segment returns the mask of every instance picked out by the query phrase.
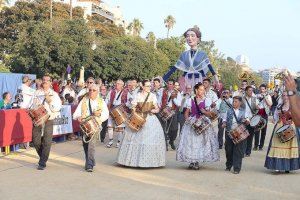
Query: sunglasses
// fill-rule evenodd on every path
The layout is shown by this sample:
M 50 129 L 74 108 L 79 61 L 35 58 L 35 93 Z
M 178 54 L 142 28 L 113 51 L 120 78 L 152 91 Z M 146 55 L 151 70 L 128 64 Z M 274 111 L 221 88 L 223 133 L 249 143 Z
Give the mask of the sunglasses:
M 94 84 L 94 82 L 86 82 L 89 84 Z
M 94 89 L 90 89 L 89 92 L 95 92 L 98 91 Z

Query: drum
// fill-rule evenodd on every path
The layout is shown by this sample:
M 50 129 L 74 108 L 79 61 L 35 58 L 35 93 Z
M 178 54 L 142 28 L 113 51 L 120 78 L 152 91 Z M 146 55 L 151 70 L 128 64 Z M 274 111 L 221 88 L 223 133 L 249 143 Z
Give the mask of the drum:
M 100 132 L 101 127 L 98 123 L 95 117 L 94 116 L 90 116 L 86 118 L 80 123 L 80 128 L 84 135 L 85 136 L 91 138 L 92 138 L 95 133 Z
M 276 133 L 278 137 L 279 137 L 281 142 L 284 143 L 289 141 L 294 138 L 296 134 L 295 135 L 295 131 L 291 125 L 283 125 L 283 126 L 277 129 Z
M 118 126 L 124 123 L 125 121 L 126 123 L 127 115 L 123 106 L 124 105 L 120 105 L 111 110 L 110 114 L 114 120 L 117 126 Z
M 135 112 L 133 112 L 130 117 L 128 121 L 127 122 L 128 126 L 133 130 L 135 131 L 139 131 L 143 126 L 146 122 L 146 119 L 141 115 Z
M 164 110 L 163 108 L 159 114 L 162 120 L 165 121 L 169 120 L 171 117 L 175 115 L 175 111 L 171 108 L 169 107 L 165 107 Z
M 29 111 L 29 115 L 32 119 L 34 127 L 35 126 L 39 126 L 45 123 L 49 118 L 50 117 L 48 113 L 47 112 L 47 111 L 43 105 L 40 105 L 35 108 L 30 109 Z
M 195 118 L 191 119 L 189 123 L 191 123 L 192 128 L 194 129 L 197 135 L 200 135 L 208 129 L 211 124 L 211 121 L 205 116 L 201 116 L 201 117 L 197 119 L 198 118 Z
M 242 124 L 240 125 L 236 128 L 229 132 L 229 136 L 233 141 L 234 144 L 237 144 L 243 141 L 244 140 L 250 135 L 248 131 L 244 125 Z
M 252 117 L 250 121 L 250 126 L 257 130 L 259 130 L 263 129 L 266 125 L 266 120 L 262 117 L 260 115 L 256 115 Z
M 209 117 L 212 122 L 213 122 L 219 118 L 219 111 L 218 113 L 217 109 L 212 109 L 210 112 L 210 116 Z

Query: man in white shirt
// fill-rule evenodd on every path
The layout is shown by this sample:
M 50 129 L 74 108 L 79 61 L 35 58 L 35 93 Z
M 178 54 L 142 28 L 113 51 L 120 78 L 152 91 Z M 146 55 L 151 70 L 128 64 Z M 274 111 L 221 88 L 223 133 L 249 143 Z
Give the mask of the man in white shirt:
M 245 95 L 243 98 L 245 109 L 245 118 L 247 119 L 247 123 L 248 125 L 246 127 L 248 130 L 250 135 L 247 139 L 247 145 L 245 155 L 246 153 L 246 157 L 249 157 L 251 153 L 252 148 L 253 138 L 256 133 L 255 129 L 249 125 L 251 118 L 256 114 L 258 107 L 258 100 L 254 94 L 253 96 L 253 90 L 252 86 L 247 86 L 245 90 Z
M 33 128 L 32 140 L 35 148 L 40 158 L 39 161 L 37 170 L 44 170 L 46 167 L 46 163 L 48 159 L 50 152 L 52 142 L 53 130 L 53 121 L 58 115 L 62 105 L 62 103 L 57 93 L 51 89 L 52 81 L 51 77 L 49 75 L 45 75 L 42 79 L 42 88 L 36 91 L 34 95 L 33 104 L 33 108 L 41 104 L 45 107 L 46 110 L 50 117 L 43 125 L 37 126 Z
M 187 106 L 187 102 L 189 102 L 192 97 L 192 90 L 193 90 L 191 85 L 186 85 L 185 92 L 181 92 L 182 99 L 181 104 L 179 108 L 179 114 L 178 118 L 180 126 L 180 133 L 181 131 L 183 126 L 185 122 L 184 113 L 186 110 Z
M 174 89 L 174 81 L 169 80 L 168 83 L 167 89 L 163 91 L 161 106 L 161 109 L 168 107 L 175 111 L 175 115 L 174 115 L 168 120 L 164 122 L 163 121 L 163 126 L 166 136 L 168 136 L 170 141 L 169 142 L 170 145 L 173 150 L 177 149 L 176 148 L 174 144 L 174 142 L 177 136 L 178 128 L 178 113 L 182 100 L 182 98 L 181 93 Z
M 265 84 L 261 84 L 259 88 L 260 92 L 257 96 L 257 98 L 259 101 L 258 107 L 259 109 L 258 114 L 266 120 L 266 124 L 265 127 L 255 133 L 254 149 L 257 150 L 258 147 L 260 149 L 258 150 L 263 150 L 265 138 L 267 131 L 268 121 L 268 117 L 270 110 L 271 105 L 272 107 L 272 100 L 271 96 L 267 93 L 267 89 Z
M 120 79 L 116 81 L 115 88 L 110 91 L 108 95 L 108 102 L 107 100 L 108 107 L 110 111 L 118 106 L 123 105 L 125 108 L 125 106 L 127 102 L 128 90 L 125 90 L 124 87 L 124 82 Z M 124 131 L 125 127 L 125 123 L 123 123 L 117 126 L 115 123 L 115 120 L 110 116 L 109 115 L 108 122 L 108 126 L 107 124 L 108 130 L 109 141 L 108 144 L 106 146 L 109 148 L 111 148 L 113 144 L 113 140 L 114 132 L 116 132 L 117 133 L 118 141 L 116 145 L 116 148 L 119 148 L 123 135 L 122 134 Z
M 100 127 L 102 124 L 102 122 L 107 120 L 109 116 L 109 112 L 107 106 L 105 102 L 99 95 L 99 87 L 95 84 L 94 84 L 89 87 L 88 95 L 85 96 L 80 102 L 75 111 L 73 115 L 73 119 L 78 120 L 81 124 L 87 117 L 91 116 L 95 117 L 96 120 Z M 92 172 L 93 168 L 96 164 L 94 156 L 95 156 L 95 149 L 96 139 L 95 135 L 91 138 L 88 138 L 89 142 L 85 142 L 84 138 L 83 141 L 83 146 L 85 154 L 85 170 L 88 172 Z M 94 134 L 96 134 L 101 130 L 94 130 L 95 132 Z M 83 138 L 86 137 L 84 134 Z
M 152 92 L 156 95 L 158 106 L 161 107 L 161 105 L 163 90 L 164 90 L 162 86 L 161 87 L 161 82 L 159 78 L 155 78 L 153 81 L 153 87 Z
M 218 111 L 220 116 L 218 120 L 218 133 L 219 149 L 222 149 L 223 146 L 224 128 L 222 127 L 223 121 L 226 121 L 226 118 L 227 112 L 230 108 L 232 105 L 232 98 L 230 98 L 229 94 L 229 90 L 223 90 L 221 98 L 218 100 L 217 105 Z
M 95 79 L 93 77 L 89 77 L 86 81 L 86 87 L 85 87 L 79 91 L 79 93 L 77 95 L 76 99 L 78 103 L 79 103 L 82 98 L 87 94 L 90 86 L 94 84 L 95 84 Z
M 203 80 L 203 84 L 205 88 L 206 92 L 206 97 L 211 99 L 212 103 L 211 108 L 212 106 L 212 108 L 216 106 L 216 102 L 218 101 L 218 97 L 216 93 L 212 90 L 211 84 L 211 80 L 207 78 Z
M 31 83 L 29 76 L 25 75 L 22 79 L 22 84 L 18 89 L 19 100 L 19 104 L 20 108 L 28 109 L 32 103 L 32 99 L 35 92 L 35 90 L 30 87 Z
M 238 96 L 234 96 L 236 97 L 233 97 L 233 108 L 230 108 L 227 113 L 226 119 L 223 120 L 223 128 L 227 127 L 226 128 L 225 140 L 226 162 L 226 171 L 231 171 L 232 166 L 233 168 L 233 173 L 235 174 L 239 174 L 242 167 L 242 160 L 244 156 L 245 144 L 245 140 L 241 141 L 240 143 L 234 144 L 232 140 L 229 136 L 229 133 L 241 124 L 245 119 L 245 113 L 241 106 L 242 101 L 242 97 Z

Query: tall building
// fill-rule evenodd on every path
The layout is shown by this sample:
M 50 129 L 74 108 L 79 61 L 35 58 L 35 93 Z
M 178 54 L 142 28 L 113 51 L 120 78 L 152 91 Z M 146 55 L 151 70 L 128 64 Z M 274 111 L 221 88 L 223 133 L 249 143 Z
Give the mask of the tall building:
M 72 4 L 72 7 L 81 7 L 84 11 L 84 17 L 87 18 L 87 16 L 92 16 L 90 15 L 96 14 L 101 16 L 112 23 L 113 23 L 118 26 L 123 26 L 121 27 L 126 28 L 126 23 L 124 19 L 123 20 L 123 15 L 121 10 L 119 6 L 115 7 L 110 6 L 104 2 L 100 0 L 54 0 L 54 1 L 68 4 Z
M 279 85 L 281 81 L 277 79 L 275 79 L 275 76 L 280 73 L 285 71 L 288 70 L 292 76 L 296 77 L 298 76 L 297 73 L 293 72 L 294 71 L 289 70 L 286 68 L 281 68 L 273 67 L 275 68 L 265 69 L 261 71 L 260 70 L 260 74 L 262 78 L 264 83 L 268 84 L 273 83 L 276 85 Z
M 248 57 L 244 55 L 238 55 L 235 60 L 237 64 L 241 66 L 243 71 L 251 71 L 250 66 L 249 57 Z

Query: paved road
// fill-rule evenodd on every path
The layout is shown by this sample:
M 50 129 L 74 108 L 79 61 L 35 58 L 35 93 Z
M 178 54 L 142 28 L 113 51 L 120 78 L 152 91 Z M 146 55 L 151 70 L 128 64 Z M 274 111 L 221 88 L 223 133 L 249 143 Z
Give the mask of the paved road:
M 123 200 L 140 199 L 176 200 L 183 199 L 247 199 L 251 200 L 256 199 L 271 200 L 300 199 L 300 171 L 287 174 L 275 174 L 263 168 L 266 150 L 254 152 L 249 158 L 245 158 L 243 162 L 243 169 L 239 175 L 235 175 L 229 172 L 224 172 L 225 154 L 224 150 L 221 151 L 221 161 L 217 163 L 207 164 L 203 165 L 199 171 L 192 171 L 187 169 L 187 164 L 181 163 L 175 161 L 175 151 L 171 151 L 167 152 L 167 167 L 158 169 L 134 169 L 117 166 L 115 162 L 117 152 L 116 148 L 108 149 L 99 143 L 96 149 L 96 157 L 97 165 L 93 173 L 88 173 L 83 170 L 84 156 L 80 141 L 73 141 L 53 145 L 50 158 L 47 169 L 43 171 L 36 170 L 37 156 L 33 149 L 21 153 L 13 154 L 0 158 L 0 200 L 11 200 L 18 199 L 22 200 L 49 199 L 54 200 L 66 199 L 70 200 L 95 199 Z

